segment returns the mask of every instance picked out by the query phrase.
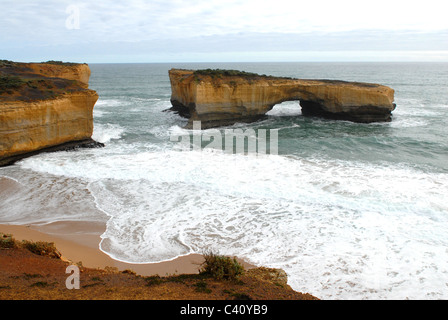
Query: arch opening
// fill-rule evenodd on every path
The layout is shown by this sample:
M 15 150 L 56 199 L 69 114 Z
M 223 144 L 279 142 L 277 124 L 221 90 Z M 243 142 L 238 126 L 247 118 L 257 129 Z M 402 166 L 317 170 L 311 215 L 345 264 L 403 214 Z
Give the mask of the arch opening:
M 294 100 L 290 101 L 285 101 L 281 103 L 274 105 L 272 109 L 265 114 L 268 116 L 283 117 L 298 116 L 302 115 L 302 111 L 299 100 Z

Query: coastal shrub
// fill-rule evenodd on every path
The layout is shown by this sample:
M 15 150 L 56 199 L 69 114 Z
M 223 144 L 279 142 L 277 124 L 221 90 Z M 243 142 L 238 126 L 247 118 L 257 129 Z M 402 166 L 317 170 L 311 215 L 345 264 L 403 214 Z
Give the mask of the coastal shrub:
M 37 81 L 31 80 L 30 80 L 26 82 L 27 86 L 33 89 L 38 89 L 38 83 L 35 82 Z
M 236 300 L 253 300 L 248 294 L 244 293 L 234 293 L 230 295 Z
M 61 61 L 50 60 L 48 61 L 43 62 L 41 63 L 50 64 L 56 65 L 69 66 L 74 66 L 80 64 L 80 63 L 65 62 Z
M 61 258 L 62 254 L 58 251 L 53 242 L 49 242 L 39 241 L 36 242 L 32 241 L 23 240 L 20 242 L 15 240 L 11 234 L 5 234 L 0 232 L 0 249 L 22 248 L 27 250 L 35 254 L 43 256 L 47 256 L 53 258 Z
M 24 273 L 23 276 L 26 280 L 38 278 L 42 277 L 42 275 L 38 274 L 34 274 Z
M 0 249 L 10 249 L 16 247 L 16 243 L 14 239 L 11 234 L 6 234 L 0 233 Z
M 10 67 L 16 65 L 16 63 L 12 61 L 3 59 L 1 59 L 0 62 L 0 67 Z
M 210 69 L 203 69 L 194 71 L 194 75 L 197 76 L 203 75 L 206 76 L 210 76 L 213 78 L 211 79 L 218 78 L 222 78 L 222 76 L 235 76 L 242 77 L 248 79 L 258 79 L 262 78 L 267 79 L 293 79 L 289 77 L 277 77 L 271 76 L 264 74 L 261 75 L 256 73 L 249 72 L 237 70 L 225 69 L 212 69 L 208 68 Z
M 7 76 L 0 76 L 0 95 L 4 92 L 11 92 L 12 89 L 17 89 L 24 85 L 26 83 L 19 77 L 15 76 L 11 76 L 5 75 Z
M 149 276 L 144 278 L 147 286 L 159 285 L 163 283 L 164 281 L 159 275 L 155 275 L 153 276 Z
M 199 272 L 201 274 L 208 275 L 213 277 L 219 280 L 223 279 L 232 280 L 237 280 L 244 272 L 244 267 L 237 261 L 235 257 L 233 258 L 216 254 L 211 252 L 208 252 L 203 254 L 205 260 L 201 265 Z
M 61 253 L 57 250 L 53 242 L 49 242 L 39 241 L 35 242 L 24 240 L 23 240 L 21 245 L 24 248 L 35 254 L 43 256 L 47 256 L 53 258 L 59 258 L 61 257 Z
M 203 281 L 205 280 L 201 280 L 194 284 L 195 288 L 196 287 L 195 291 L 198 292 L 206 293 L 210 293 L 213 291 L 209 288 L 208 287 L 207 282 Z
M 197 70 L 193 73 L 196 75 L 208 75 L 213 77 L 217 77 L 219 78 L 223 76 L 230 76 L 251 77 L 260 77 L 260 75 L 253 73 L 242 71 L 237 70 L 217 69 L 204 69 L 202 70 Z
M 30 287 L 37 287 L 44 288 L 50 286 L 50 284 L 48 282 L 44 281 L 40 281 L 36 282 L 30 285 Z

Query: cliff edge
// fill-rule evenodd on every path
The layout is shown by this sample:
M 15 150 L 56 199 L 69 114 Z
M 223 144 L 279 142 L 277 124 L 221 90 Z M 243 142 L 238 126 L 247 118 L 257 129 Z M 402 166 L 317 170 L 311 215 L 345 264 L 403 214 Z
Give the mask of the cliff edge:
M 44 151 L 64 150 L 79 147 L 93 147 L 102 145 L 95 142 L 91 139 L 93 131 L 93 108 L 98 98 L 98 94 L 93 90 L 88 89 L 88 83 L 90 75 L 90 68 L 85 64 L 66 63 L 54 61 L 43 63 L 19 63 L 0 59 L 0 166 L 8 165 L 25 157 Z
M 261 118 L 277 104 L 287 101 L 300 101 L 303 116 L 313 116 L 367 123 L 391 121 L 391 112 L 395 109 L 394 98 L 394 90 L 386 86 L 377 84 L 331 80 L 305 80 L 268 76 L 233 70 L 193 70 L 171 69 L 169 75 L 172 91 L 171 101 L 173 110 L 190 119 L 188 127 L 192 127 L 192 121 L 202 121 L 202 128 L 207 128 L 233 124 L 237 122 L 248 122 L 255 121 Z
M 217 278 L 214 274 L 206 273 L 197 273 L 159 276 L 155 275 L 145 276 L 128 269 L 120 271 L 115 267 L 91 268 L 83 266 L 81 261 L 77 264 L 79 269 L 79 288 L 71 291 L 67 287 L 68 275 L 65 268 L 76 263 L 67 260 L 53 242 L 39 241 L 31 241 L 27 238 L 20 241 L 16 240 L 13 235 L 0 232 L 0 289 L 0 300 L 90 300 L 94 299 L 111 300 L 264 300 L 320 300 L 311 294 L 294 291 L 287 283 L 287 275 L 283 270 L 263 267 L 252 268 L 244 271 L 236 278 Z M 175 312 L 179 314 L 178 308 Z

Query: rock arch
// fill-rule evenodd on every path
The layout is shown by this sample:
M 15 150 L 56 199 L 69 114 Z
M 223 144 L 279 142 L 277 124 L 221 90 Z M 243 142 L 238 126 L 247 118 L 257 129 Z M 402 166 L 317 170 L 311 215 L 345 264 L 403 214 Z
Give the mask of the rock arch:
M 225 125 L 230 125 L 236 122 L 251 122 L 260 119 L 277 104 L 287 101 L 300 101 L 303 115 L 345 120 L 365 123 L 391 121 L 391 112 L 395 109 L 394 98 L 394 90 L 386 86 L 377 84 L 331 80 L 305 80 L 267 76 L 229 70 L 206 70 L 196 71 L 192 70 L 170 69 L 169 74 L 172 91 L 171 100 L 172 110 L 190 119 L 189 127 L 193 121 L 202 121 L 202 128 L 218 127 Z

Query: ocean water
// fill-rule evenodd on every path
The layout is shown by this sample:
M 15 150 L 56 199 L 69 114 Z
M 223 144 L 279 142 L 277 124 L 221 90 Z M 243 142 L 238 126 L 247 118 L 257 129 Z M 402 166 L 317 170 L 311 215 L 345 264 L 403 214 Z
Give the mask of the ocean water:
M 281 268 L 287 272 L 290 285 L 296 290 L 310 293 L 324 299 L 448 299 L 448 145 L 446 120 L 448 116 L 448 63 L 210 63 L 200 64 L 93 64 L 90 85 L 101 96 L 94 109 L 94 139 L 106 144 L 105 148 L 43 154 L 22 160 L 13 166 L 0 169 L 0 177 L 9 181 L 10 188 L 0 191 L 0 223 L 21 224 L 44 224 L 56 221 L 100 221 L 108 224 L 100 245 L 101 250 L 118 260 L 135 263 L 160 262 L 191 253 L 201 253 L 208 250 L 243 258 L 253 264 Z M 169 108 L 171 94 L 168 72 L 171 67 L 190 68 L 228 68 L 273 75 L 312 79 L 332 79 L 380 83 L 394 88 L 397 107 L 390 123 L 364 124 L 302 117 L 299 102 L 288 102 L 275 106 L 266 119 L 250 124 L 236 124 L 225 129 L 278 129 L 278 155 L 228 154 L 219 150 L 187 151 L 178 149 L 179 144 L 169 140 L 172 135 L 189 137 L 192 132 L 183 128 L 187 121 L 175 114 L 163 111 Z

